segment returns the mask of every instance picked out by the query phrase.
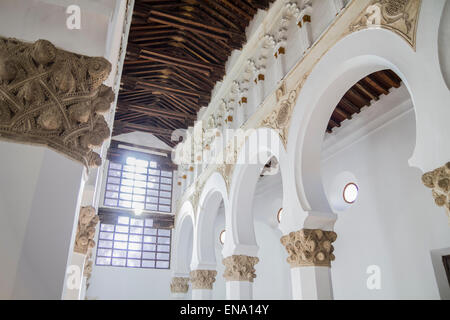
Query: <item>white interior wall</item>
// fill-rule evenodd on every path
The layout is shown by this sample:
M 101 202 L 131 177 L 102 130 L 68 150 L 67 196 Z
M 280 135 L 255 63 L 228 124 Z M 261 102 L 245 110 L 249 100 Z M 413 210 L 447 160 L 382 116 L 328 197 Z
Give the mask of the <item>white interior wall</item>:
M 355 203 L 342 212 L 338 212 L 338 218 L 335 227 L 338 237 L 335 246 L 336 261 L 332 262 L 332 276 L 335 299 L 440 299 L 431 258 L 431 250 L 450 247 L 450 237 L 447 218 L 443 209 L 436 206 L 431 196 L 431 191 L 423 186 L 421 179 L 422 173 L 417 169 L 409 167 L 408 160 L 413 151 L 415 138 L 415 118 L 411 103 L 406 100 L 411 107 L 389 122 L 385 122 L 375 130 L 361 134 L 358 140 L 345 146 L 322 163 L 322 173 L 324 186 L 330 199 L 334 199 L 333 194 L 340 194 L 348 181 L 341 180 L 337 185 L 335 179 L 342 179 L 343 172 L 355 178 L 359 188 L 359 196 Z M 381 273 L 381 290 L 369 290 L 366 284 L 368 277 L 367 268 L 373 265 L 379 266 Z M 385 107 L 388 96 L 381 99 L 368 109 Z M 345 125 L 335 132 L 333 139 L 346 139 L 338 133 Z M 349 122 L 355 124 L 356 119 Z
M 153 269 L 130 268 L 105 266 L 94 266 L 91 279 L 89 280 L 90 284 L 86 294 L 86 299 L 113 300 L 137 300 L 141 299 L 150 300 L 165 300 L 171 299 L 170 284 L 172 275 L 171 270 Z
M 1 193 L 0 202 L 0 216 L 2 220 L 0 227 L 0 233 L 4 241 L 0 241 L 0 254 L 4 263 L 0 277 L 0 298 L 7 299 L 60 299 L 62 293 L 66 267 L 70 249 L 74 227 L 74 219 L 77 215 L 78 209 L 78 197 L 82 184 L 82 176 L 84 168 L 79 164 L 53 151 L 39 147 L 0 141 L 0 148 L 2 155 L 0 161 Z
M 1 237 L 7 240 L 0 245 L 0 255 L 7 260 L 0 276 L 0 298 L 46 299 L 61 299 L 67 262 L 70 261 L 73 240 L 83 185 L 82 181 L 84 169 L 80 164 L 44 147 L 26 145 L 4 142 L 0 142 L 1 158 L 0 180 L 9 182 L 2 184 L 0 212 L 2 219 L 0 226 Z M 113 14 L 120 1 L 110 0 L 91 1 L 87 0 L 1 0 L 0 5 L 0 36 L 13 37 L 30 42 L 40 39 L 47 39 L 61 49 L 92 56 L 109 56 L 112 37 L 121 35 L 108 35 L 108 29 L 114 28 Z M 66 26 L 66 7 L 77 3 L 81 9 L 81 30 L 69 30 Z M 113 70 L 116 65 L 113 60 Z
M 336 260 L 332 264 L 332 277 L 335 299 L 431 299 L 448 298 L 448 292 L 442 289 L 448 287 L 438 255 L 450 251 L 450 238 L 445 210 L 435 205 L 430 192 L 421 182 L 421 172 L 409 166 L 407 161 L 413 152 L 415 137 L 415 122 L 414 111 L 407 91 L 403 85 L 364 110 L 351 121 L 345 121 L 342 126 L 331 135 L 327 134 L 324 144 L 322 170 L 323 182 L 330 201 L 339 215 L 335 229 L 338 235 L 335 245 Z M 254 284 L 254 299 L 289 299 L 291 295 L 289 269 L 286 252 L 279 240 L 281 235 L 276 227 L 276 214 L 281 204 L 282 195 L 280 174 L 273 176 L 265 177 L 258 183 L 253 206 L 255 221 L 255 232 L 258 245 L 260 262 L 256 266 L 257 277 Z M 352 179 L 360 186 L 359 197 L 354 205 L 340 206 L 335 200 L 335 194 L 341 194 L 343 186 Z M 381 271 L 381 290 L 368 290 L 366 283 L 368 278 L 367 267 L 378 264 Z M 214 292 L 215 297 L 224 299 L 224 283 L 220 276 L 223 272 L 222 264 L 218 263 L 218 275 Z M 221 245 L 216 243 L 217 262 L 221 262 Z M 217 236 L 223 228 L 223 224 L 215 226 Z M 441 297 L 436 281 L 440 281 Z M 344 212 L 339 209 L 347 207 Z
M 89 281 L 90 285 L 86 293 L 87 299 L 99 299 L 103 300 L 114 299 L 122 300 L 141 299 L 146 299 L 150 300 L 159 299 L 171 299 L 170 285 L 172 274 L 172 270 L 152 269 L 142 269 L 106 266 L 96 266 L 94 261 L 92 275 Z M 172 148 L 151 134 L 140 132 L 133 132 L 131 133 L 123 134 L 113 137 L 114 140 L 126 142 L 144 146 L 168 150 Z M 177 171 L 173 172 L 173 181 L 172 214 L 175 210 L 176 206 L 176 201 L 179 196 L 179 188 L 177 185 Z M 104 193 L 106 182 L 104 178 L 101 184 L 101 193 L 98 206 L 103 207 Z M 105 171 L 104 177 L 107 176 L 108 161 L 106 161 L 104 169 Z M 96 256 L 96 248 L 94 248 L 94 260 Z M 175 238 L 172 232 L 172 243 Z M 191 294 L 189 290 L 188 296 Z M 192 252 L 192 245 L 190 251 Z

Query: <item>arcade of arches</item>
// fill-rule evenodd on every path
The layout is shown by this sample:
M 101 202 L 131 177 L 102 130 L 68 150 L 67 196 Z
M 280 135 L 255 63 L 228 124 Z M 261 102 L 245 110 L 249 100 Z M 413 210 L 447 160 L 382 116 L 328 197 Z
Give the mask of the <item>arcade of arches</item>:
M 82 29 L 69 26 L 72 12 L 56 0 L 37 0 L 37 7 L 24 0 L 4 0 L 0 5 L 0 147 L 2 154 L 0 165 L 0 214 L 0 252 L 6 261 L 0 272 L 0 299 L 17 299 L 450 299 L 450 104 L 450 0 L 370 0 L 178 1 L 72 1 L 80 8 Z M 45 27 L 38 22 L 47 12 L 55 13 Z M 37 19 L 25 19 L 31 9 Z

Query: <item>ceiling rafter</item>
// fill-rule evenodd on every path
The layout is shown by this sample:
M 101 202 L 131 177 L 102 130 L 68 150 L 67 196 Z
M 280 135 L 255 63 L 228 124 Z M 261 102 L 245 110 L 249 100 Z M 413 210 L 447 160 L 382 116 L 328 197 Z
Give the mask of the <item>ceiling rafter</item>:
M 245 30 L 256 12 L 260 9 L 267 9 L 271 1 L 263 0 L 136 0 L 130 31 L 119 95 L 114 134 L 126 133 L 134 131 L 150 132 L 171 146 L 177 143 L 170 140 L 168 131 L 192 125 L 197 113 L 201 107 L 207 106 L 211 98 L 211 93 L 217 81 L 222 80 L 225 73 L 225 64 L 233 49 L 240 49 L 246 40 Z M 384 83 L 383 79 L 378 80 Z

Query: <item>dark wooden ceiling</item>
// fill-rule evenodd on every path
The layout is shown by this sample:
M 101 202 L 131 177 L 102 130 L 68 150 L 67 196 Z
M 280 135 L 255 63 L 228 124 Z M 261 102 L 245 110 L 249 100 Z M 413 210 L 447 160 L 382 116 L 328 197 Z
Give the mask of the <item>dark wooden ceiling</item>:
M 192 124 L 200 107 L 208 105 L 214 84 L 223 78 L 225 71 L 225 64 L 233 49 L 240 49 L 246 40 L 245 29 L 256 13 L 258 9 L 267 9 L 271 1 L 267 0 L 136 0 L 129 36 L 113 131 L 113 135 L 135 131 L 150 132 L 172 147 L 177 143 L 170 140 L 173 129 L 186 128 Z
M 391 70 L 384 70 L 370 74 L 359 81 L 346 92 L 336 107 L 329 121 L 326 132 L 331 133 L 334 127 L 341 127 L 341 123 L 345 120 L 350 120 L 355 113 L 360 113 L 362 108 L 366 106 L 370 106 L 372 100 L 378 101 L 381 95 L 385 95 L 389 94 L 391 88 L 397 88 L 401 86 L 401 79 Z

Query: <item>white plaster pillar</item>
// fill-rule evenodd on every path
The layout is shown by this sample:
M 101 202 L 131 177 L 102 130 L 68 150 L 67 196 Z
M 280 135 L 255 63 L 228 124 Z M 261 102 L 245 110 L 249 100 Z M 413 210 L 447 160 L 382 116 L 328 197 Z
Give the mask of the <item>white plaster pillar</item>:
M 172 299 L 177 300 L 183 300 L 187 299 L 187 294 L 189 287 L 189 278 L 187 277 L 172 277 L 171 284 L 170 282 L 170 287 Z
M 297 24 L 300 29 L 300 35 L 299 40 L 301 44 L 301 47 L 303 51 L 304 52 L 310 48 L 313 42 L 312 33 L 311 21 L 312 9 L 312 5 L 311 3 L 307 3 L 300 12 Z
M 244 255 L 233 255 L 223 259 L 223 263 L 225 266 L 224 278 L 226 279 L 226 296 L 228 300 L 249 300 L 253 299 L 253 281 L 256 276 L 254 267 L 259 260 L 257 257 L 252 257 Z
M 229 300 L 252 300 L 253 298 L 253 282 L 245 281 L 227 281 L 226 284 L 226 299 Z
M 212 298 L 213 283 L 215 282 L 215 278 L 218 272 L 214 270 L 194 270 L 190 272 L 190 277 L 192 288 L 192 300 L 211 300 Z
M 83 281 L 83 273 L 86 256 L 85 254 L 74 252 L 70 263 L 67 268 L 66 287 L 65 293 L 64 300 L 80 300 L 81 296 Z
M 307 267 L 297 267 L 291 268 L 292 296 L 294 300 L 333 300 L 333 294 L 331 276 L 331 269 L 328 267 L 320 267 L 311 266 Z
M 281 237 L 281 243 L 285 246 L 289 256 L 287 260 L 291 267 L 292 294 L 293 300 L 328 300 L 333 299 L 333 295 L 331 275 L 331 261 L 334 260 L 333 250 L 334 250 L 332 243 L 336 240 L 337 234 L 332 231 L 325 231 L 318 229 L 302 229 Z
M 285 41 L 279 41 L 275 47 L 275 52 L 274 54 L 275 58 L 275 62 L 276 68 L 275 66 L 276 74 L 276 78 L 280 80 L 285 76 L 287 72 L 286 61 L 286 56 L 285 52 L 286 48 L 286 44 Z
M 85 300 L 86 298 L 87 287 L 87 282 L 88 280 L 86 276 L 83 276 L 82 278 L 81 291 L 80 300 Z
M 212 289 L 192 289 L 192 300 L 212 300 Z
M 80 300 L 82 296 L 82 284 L 84 276 L 88 275 L 89 277 L 92 270 L 92 261 L 88 260 L 92 257 L 92 249 L 95 245 L 94 238 L 96 231 L 96 227 L 99 221 L 99 218 L 94 207 L 90 206 L 85 206 L 80 209 L 78 222 L 74 245 L 74 251 L 72 255 L 71 262 L 67 268 L 66 275 L 65 288 L 63 296 L 63 300 Z

